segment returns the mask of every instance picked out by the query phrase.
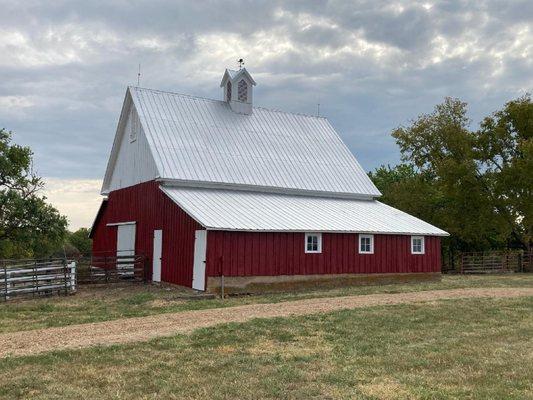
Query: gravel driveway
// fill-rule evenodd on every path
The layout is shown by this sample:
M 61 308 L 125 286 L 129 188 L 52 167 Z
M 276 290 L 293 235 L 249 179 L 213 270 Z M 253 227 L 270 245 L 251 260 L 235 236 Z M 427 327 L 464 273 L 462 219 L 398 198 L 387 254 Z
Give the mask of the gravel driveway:
M 54 350 L 78 348 L 100 345 L 146 341 L 156 337 L 169 336 L 180 333 L 187 333 L 199 328 L 208 327 L 223 323 L 234 322 L 242 322 L 257 318 L 283 317 L 305 315 L 365 307 L 423 302 L 447 299 L 468 298 L 504 298 L 524 296 L 533 296 L 533 288 L 485 288 L 481 289 L 460 289 L 427 291 L 392 294 L 377 294 L 327 298 L 319 298 L 276 303 L 246 305 L 235 307 L 192 311 L 122 319 L 104 322 L 0 334 L 0 357 L 27 355 Z

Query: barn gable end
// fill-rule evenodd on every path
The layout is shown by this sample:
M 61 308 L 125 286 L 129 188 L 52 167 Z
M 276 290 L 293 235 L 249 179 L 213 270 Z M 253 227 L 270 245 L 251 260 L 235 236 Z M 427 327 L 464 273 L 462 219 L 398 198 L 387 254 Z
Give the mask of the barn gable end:
M 132 186 L 144 182 L 150 181 L 155 179 L 159 176 L 159 172 L 146 137 L 144 129 L 140 121 L 139 115 L 131 96 L 129 89 L 126 95 L 113 146 L 102 188 L 102 194 L 107 194 L 112 191 Z

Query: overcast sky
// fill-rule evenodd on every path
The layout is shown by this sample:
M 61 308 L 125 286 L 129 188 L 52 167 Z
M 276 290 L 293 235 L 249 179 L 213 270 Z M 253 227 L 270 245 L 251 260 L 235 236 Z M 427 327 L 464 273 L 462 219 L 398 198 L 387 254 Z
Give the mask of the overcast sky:
M 72 228 L 90 225 L 99 201 L 98 194 L 127 85 L 136 84 L 139 62 L 142 70 L 141 86 L 215 98 L 221 98 L 219 83 L 225 67 L 236 67 L 236 59 L 242 57 L 257 83 L 254 95 L 255 105 L 314 115 L 319 101 L 321 114 L 327 116 L 366 170 L 399 161 L 399 153 L 389 131 L 422 113 L 428 112 L 447 95 L 468 101 L 473 127 L 484 116 L 501 107 L 504 103 L 533 90 L 533 1 L 353 1 L 125 1 L 74 1 L 0 0 L 0 126 L 15 132 L 15 141 L 33 147 L 37 171 L 48 180 L 48 198 L 70 217 Z

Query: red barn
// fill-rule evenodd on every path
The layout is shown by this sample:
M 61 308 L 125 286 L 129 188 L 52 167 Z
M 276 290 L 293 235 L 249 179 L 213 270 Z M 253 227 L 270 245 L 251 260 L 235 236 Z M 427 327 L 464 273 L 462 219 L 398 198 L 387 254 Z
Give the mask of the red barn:
M 92 230 L 93 251 L 121 254 L 142 253 L 150 257 L 152 280 L 173 283 L 201 290 L 217 291 L 223 280 L 226 290 L 252 291 L 264 288 L 300 286 L 328 282 L 342 283 L 387 278 L 430 278 L 440 275 L 441 260 L 440 237 L 447 233 L 419 219 L 377 201 L 380 193 L 329 123 L 326 118 L 285 112 L 253 106 L 253 88 L 256 84 L 245 68 L 238 71 L 226 70 L 221 83 L 224 101 L 215 100 L 136 87 L 128 87 L 101 193 L 105 196 Z

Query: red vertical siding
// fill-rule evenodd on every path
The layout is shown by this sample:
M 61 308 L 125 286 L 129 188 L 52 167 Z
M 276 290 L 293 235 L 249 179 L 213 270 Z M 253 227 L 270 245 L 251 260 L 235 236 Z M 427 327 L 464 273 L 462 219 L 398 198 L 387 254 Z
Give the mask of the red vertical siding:
M 262 233 L 209 231 L 207 241 L 207 276 L 219 276 L 222 267 L 226 276 L 297 275 L 305 274 L 441 272 L 440 237 L 425 237 L 425 255 L 412 255 L 410 251 L 410 235 L 374 235 L 374 254 L 358 254 L 358 234 L 338 233 L 322 233 L 322 254 L 308 254 L 304 252 L 304 233 Z M 136 252 L 146 254 L 151 261 L 153 249 L 153 230 L 163 229 L 162 280 L 191 287 L 194 252 L 194 231 L 203 228 L 162 192 L 156 182 L 148 182 L 112 192 L 95 225 L 93 232 L 93 251 L 115 254 L 117 226 L 106 226 L 110 223 L 136 221 Z
M 207 254 L 207 276 L 216 276 L 220 275 L 220 259 L 226 276 L 258 276 L 311 274 L 372 273 L 441 272 L 440 237 L 425 236 L 425 255 L 412 255 L 410 248 L 411 244 L 409 235 L 374 235 L 374 254 L 358 254 L 358 234 L 340 233 L 322 233 L 322 254 L 309 254 L 304 252 L 304 233 L 262 233 L 210 231 L 208 235 Z
M 115 255 L 117 230 L 117 226 L 106 226 L 110 223 L 136 221 L 136 252 L 148 255 L 150 267 L 153 250 L 153 231 L 160 228 L 163 232 L 162 265 L 162 280 L 185 286 L 192 286 L 192 266 L 193 266 L 195 230 L 203 229 L 200 225 L 181 209 L 159 189 L 159 185 L 155 182 L 147 182 L 123 189 L 111 192 L 106 207 L 99 218 L 92 234 L 94 252 L 105 252 Z

